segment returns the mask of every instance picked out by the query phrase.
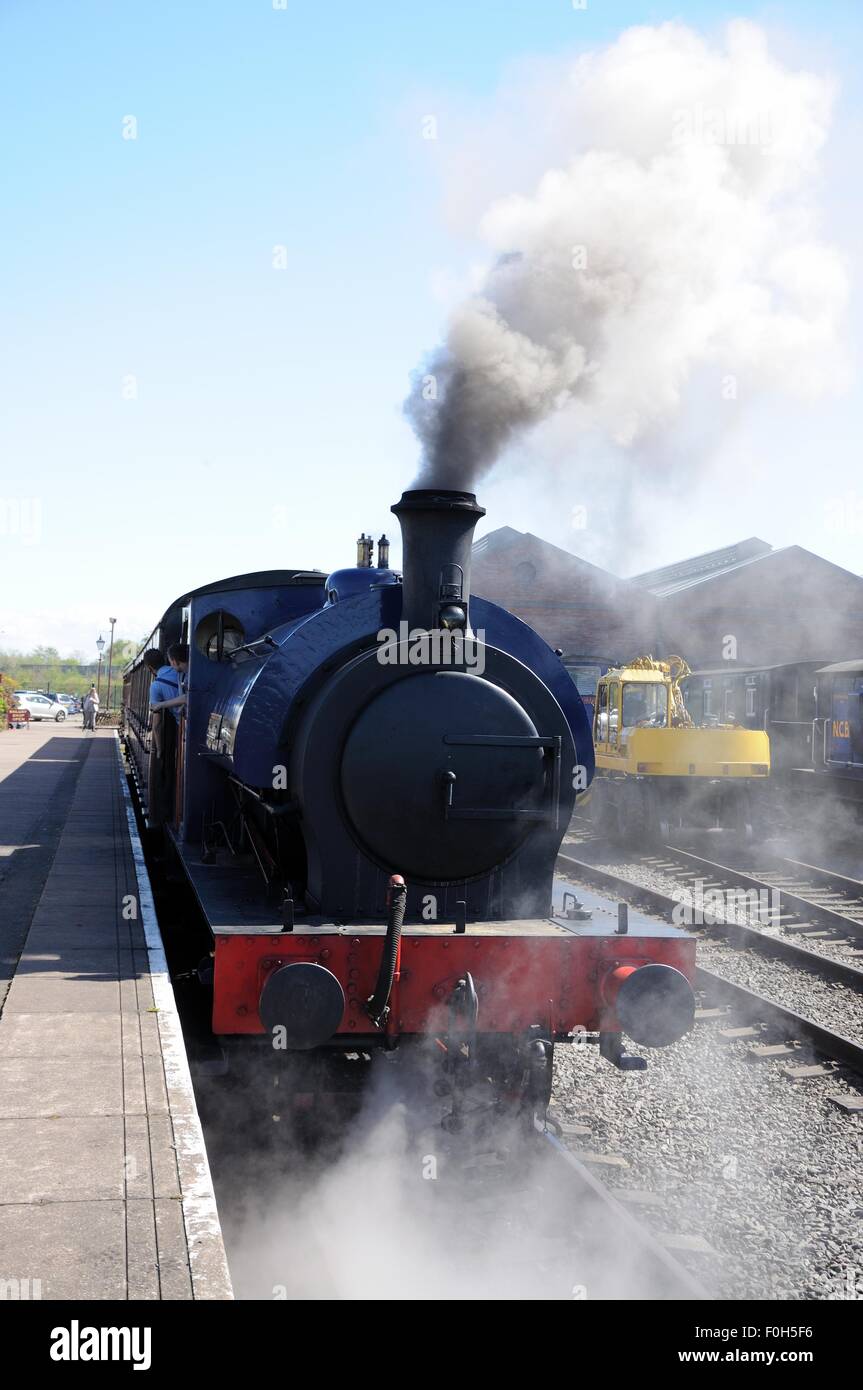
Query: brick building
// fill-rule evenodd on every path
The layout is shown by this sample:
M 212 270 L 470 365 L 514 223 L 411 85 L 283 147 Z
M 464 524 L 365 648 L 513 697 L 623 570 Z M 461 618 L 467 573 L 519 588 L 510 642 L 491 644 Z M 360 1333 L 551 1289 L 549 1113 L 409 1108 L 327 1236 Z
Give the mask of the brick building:
M 656 599 L 655 647 L 683 654 L 693 669 L 718 667 L 725 662 L 747 667 L 816 660 L 839 660 L 858 655 L 863 648 L 863 579 L 799 546 L 774 549 L 753 537 L 745 542 L 631 578 L 632 586 Z
M 474 544 L 472 563 L 472 592 L 501 604 L 533 627 L 554 647 L 563 649 L 565 655 L 590 655 L 617 661 L 642 646 L 645 632 L 654 630 L 655 597 L 600 568 L 533 535 L 505 526 L 486 535 Z
M 863 579 L 796 545 L 776 550 L 756 537 L 627 579 L 620 578 L 529 533 L 504 526 L 480 539 L 473 548 L 473 591 L 510 609 L 542 634 L 551 645 L 562 649 L 566 658 L 592 657 L 611 662 L 649 651 L 658 656 L 678 651 L 693 668 L 750 667 L 809 660 L 840 660 L 863 652 Z

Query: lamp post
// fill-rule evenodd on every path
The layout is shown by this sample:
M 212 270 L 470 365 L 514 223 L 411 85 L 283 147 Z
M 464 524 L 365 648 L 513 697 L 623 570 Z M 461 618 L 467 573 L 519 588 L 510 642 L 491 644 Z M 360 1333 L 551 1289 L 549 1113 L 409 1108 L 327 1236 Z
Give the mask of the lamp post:
M 105 639 L 100 635 L 96 643 L 98 654 L 97 685 L 97 695 L 101 701 L 101 672 L 102 654 L 105 644 Z
M 109 619 L 111 626 L 111 632 L 109 652 L 109 659 L 107 683 L 106 707 L 109 711 L 111 707 L 111 690 L 112 662 L 114 639 L 114 629 L 117 620 L 113 617 Z

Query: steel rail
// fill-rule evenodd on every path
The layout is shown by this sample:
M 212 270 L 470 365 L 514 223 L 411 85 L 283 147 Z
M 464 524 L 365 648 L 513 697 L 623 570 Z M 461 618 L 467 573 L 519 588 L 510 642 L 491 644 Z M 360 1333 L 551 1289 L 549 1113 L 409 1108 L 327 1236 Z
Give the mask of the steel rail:
M 863 990 L 863 969 L 835 959 L 792 940 L 772 935 L 759 929 L 718 916 L 709 908 L 710 920 L 702 926 L 720 931 L 729 938 L 731 944 L 755 950 L 859 990 Z M 623 898 L 632 905 L 655 913 L 666 920 L 674 922 L 683 905 L 680 899 L 669 893 L 642 885 L 622 875 L 603 869 L 564 853 L 559 853 L 558 863 L 564 871 L 589 885 Z M 723 867 L 703 860 L 703 865 L 721 873 Z M 729 870 L 727 878 L 732 881 L 746 877 Z M 770 887 L 761 882 L 760 887 Z
M 769 867 L 766 875 L 739 869 L 706 858 L 675 846 L 664 846 L 669 852 L 710 873 L 716 873 L 742 887 L 752 889 L 769 888 L 779 893 L 780 909 L 790 909 L 790 915 L 832 927 L 853 936 L 863 939 L 863 920 L 857 921 L 837 908 L 828 906 L 798 890 L 809 885 L 802 882 L 791 888 L 773 881 L 774 875 Z M 857 891 L 859 910 L 863 917 L 863 884 L 827 870 L 801 865 L 809 873 L 821 876 L 824 883 L 834 887 L 842 883 Z M 797 866 L 797 861 L 780 859 L 776 863 Z
M 651 1289 L 651 1297 L 658 1299 L 705 1300 L 710 1297 L 695 1276 L 679 1263 L 648 1227 L 638 1220 L 588 1168 L 586 1164 L 570 1152 L 562 1141 L 539 1120 L 535 1119 L 534 1123 L 538 1141 L 551 1150 L 559 1170 L 562 1166 L 568 1178 L 576 1187 L 579 1202 L 587 1204 L 601 1223 L 601 1232 L 617 1231 L 625 1243 L 627 1259 L 627 1278 Z
M 753 1019 L 781 1028 L 787 1036 L 808 1041 L 820 1052 L 863 1075 L 863 1044 L 831 1030 L 802 1015 L 723 977 L 701 967 L 696 968 L 696 986 L 733 1004 L 735 1008 Z

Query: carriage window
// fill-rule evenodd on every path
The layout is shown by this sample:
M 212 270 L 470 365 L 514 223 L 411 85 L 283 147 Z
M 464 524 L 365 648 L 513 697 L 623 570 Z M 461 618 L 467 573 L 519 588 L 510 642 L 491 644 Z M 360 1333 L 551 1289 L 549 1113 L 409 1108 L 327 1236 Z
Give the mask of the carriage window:
M 583 696 L 593 696 L 601 674 L 601 668 L 597 666 L 576 666 L 568 668 L 569 673 L 579 692 Z

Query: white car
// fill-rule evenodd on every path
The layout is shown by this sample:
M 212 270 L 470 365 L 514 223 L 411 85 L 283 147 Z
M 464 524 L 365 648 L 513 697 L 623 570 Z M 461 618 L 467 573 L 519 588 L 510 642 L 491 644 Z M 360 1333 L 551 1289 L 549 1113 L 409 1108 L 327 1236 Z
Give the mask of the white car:
M 15 696 L 20 707 L 29 711 L 32 720 L 54 719 L 57 723 L 64 721 L 67 717 L 67 709 L 62 703 L 53 697 L 38 693 L 25 691 L 16 691 Z

